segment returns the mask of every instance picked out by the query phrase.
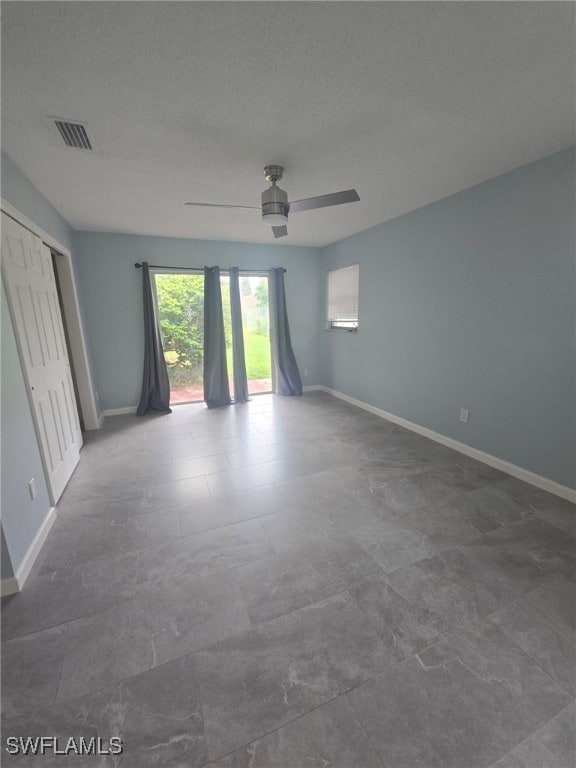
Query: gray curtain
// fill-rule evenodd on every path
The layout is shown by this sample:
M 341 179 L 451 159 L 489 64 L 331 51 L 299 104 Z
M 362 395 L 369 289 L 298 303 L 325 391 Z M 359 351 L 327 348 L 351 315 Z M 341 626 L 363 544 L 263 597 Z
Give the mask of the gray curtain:
M 204 369 L 203 373 L 204 391 L 204 399 L 209 409 L 231 404 L 228 379 L 226 352 L 219 267 L 204 267 Z
M 156 313 L 150 272 L 148 262 L 142 262 L 143 285 L 144 332 L 145 348 L 142 390 L 139 404 L 137 410 L 137 415 L 141 416 L 150 411 L 165 413 L 172 413 L 169 406 L 170 398 L 170 387 L 162 344 L 160 329 Z
M 230 283 L 230 290 L 232 325 L 233 357 L 234 400 L 237 402 L 243 403 L 249 400 L 247 376 L 246 371 L 241 304 L 239 282 L 238 267 L 233 267 L 229 269 Z
M 275 375 L 274 380 L 276 394 L 285 395 L 302 395 L 302 383 L 292 347 L 286 305 L 284 285 L 284 270 L 280 268 L 272 268 L 270 272 L 270 288 L 269 292 L 273 366 Z

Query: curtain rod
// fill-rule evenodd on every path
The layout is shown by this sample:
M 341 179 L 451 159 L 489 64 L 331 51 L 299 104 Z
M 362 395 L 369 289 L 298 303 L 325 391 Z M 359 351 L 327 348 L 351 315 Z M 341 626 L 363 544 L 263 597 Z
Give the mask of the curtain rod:
M 193 267 L 175 267 L 163 265 L 149 265 L 149 268 L 154 269 L 179 270 L 188 271 L 196 271 L 200 272 L 203 271 L 203 268 Z M 239 273 L 246 272 L 252 272 L 261 274 L 269 271 L 271 268 L 265 269 L 257 269 L 239 268 Z M 135 268 L 141 268 L 143 264 L 139 263 L 134 263 Z M 229 268 L 220 268 L 224 271 L 229 271 Z M 286 269 L 282 267 L 282 272 L 286 273 Z

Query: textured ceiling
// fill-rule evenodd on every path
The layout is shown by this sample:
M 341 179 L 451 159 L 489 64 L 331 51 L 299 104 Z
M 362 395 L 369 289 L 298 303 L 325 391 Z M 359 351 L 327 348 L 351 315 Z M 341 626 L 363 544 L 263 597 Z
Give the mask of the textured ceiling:
M 73 2 L 2 2 L 2 141 L 4 150 L 71 224 L 78 229 L 273 243 L 270 229 L 260 222 L 259 212 L 184 208 L 185 201 L 256 205 L 266 184 L 261 169 L 270 162 L 286 166 L 282 185 L 292 200 L 356 187 L 362 202 L 292 215 L 285 244 L 325 245 L 573 144 L 574 140 L 574 7 L 572 3 L 310 2 Z M 95 149 L 91 153 L 66 148 L 48 115 L 84 121 Z

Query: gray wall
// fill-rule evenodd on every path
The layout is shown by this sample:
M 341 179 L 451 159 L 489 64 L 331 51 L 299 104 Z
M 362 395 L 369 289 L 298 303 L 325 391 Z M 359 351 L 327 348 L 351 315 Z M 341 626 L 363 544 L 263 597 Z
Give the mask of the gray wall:
M 352 263 L 360 263 L 359 330 L 357 334 L 325 330 L 321 336 L 323 367 L 322 381 L 325 385 L 570 487 L 575 487 L 575 312 L 574 149 L 571 148 L 322 249 L 323 287 L 327 269 Z M 458 420 L 460 406 L 471 410 L 467 425 Z
M 222 267 L 267 268 L 274 266 L 286 266 L 285 283 L 293 346 L 305 385 L 319 384 L 320 380 L 319 341 L 321 319 L 319 249 L 275 245 L 264 245 L 127 235 L 78 232 L 76 238 L 78 275 L 84 295 L 87 326 L 90 335 L 101 405 L 104 410 L 134 406 L 138 403 L 141 385 L 143 358 L 142 307 L 142 274 L 134 268 L 134 263 L 144 261 L 157 265 L 198 267 L 217 265 Z
M 7 579 L 14 576 L 14 571 L 4 535 L 3 529 L 0 528 L 0 579 Z
M 1 346 L 2 360 L 0 381 L 1 385 L 0 403 L 1 413 L 1 491 L 2 527 L 13 568 L 17 570 L 27 550 L 51 507 L 42 465 L 11 322 L 3 285 L 1 296 Z M 37 496 L 33 501 L 29 494 L 28 483 L 31 478 L 35 478 L 37 486 Z
M 71 251 L 73 246 L 73 230 L 52 205 L 35 187 L 6 154 L 2 151 L 0 168 L 2 197 L 27 216 L 38 225 Z

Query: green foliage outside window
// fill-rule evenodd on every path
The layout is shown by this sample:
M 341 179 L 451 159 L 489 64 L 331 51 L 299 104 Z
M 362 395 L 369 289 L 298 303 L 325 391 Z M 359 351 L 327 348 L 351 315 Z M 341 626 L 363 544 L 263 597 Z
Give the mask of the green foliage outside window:
M 156 273 L 155 279 L 159 317 L 165 358 L 172 387 L 186 386 L 202 381 L 204 304 L 204 278 L 202 274 L 182 274 Z M 268 333 L 268 289 L 267 280 L 263 279 L 254 286 L 248 278 L 241 278 L 240 290 L 243 297 L 254 296 L 256 307 L 246 309 L 244 336 L 248 379 L 270 377 L 270 357 Z M 231 341 L 232 337 L 229 280 L 227 276 L 221 278 L 223 314 L 229 371 L 232 369 Z
M 202 364 L 203 352 L 203 290 L 204 280 L 203 275 L 189 274 L 157 274 L 155 278 L 160 322 L 166 359 L 168 364 L 177 363 L 182 366 L 197 366 Z M 231 337 L 230 296 L 227 282 L 222 283 L 222 297 L 224 321 L 227 343 Z M 173 353 L 179 356 L 175 359 Z

